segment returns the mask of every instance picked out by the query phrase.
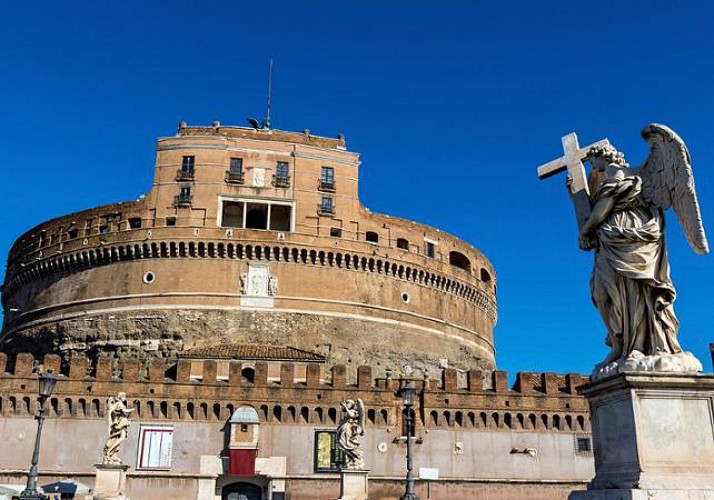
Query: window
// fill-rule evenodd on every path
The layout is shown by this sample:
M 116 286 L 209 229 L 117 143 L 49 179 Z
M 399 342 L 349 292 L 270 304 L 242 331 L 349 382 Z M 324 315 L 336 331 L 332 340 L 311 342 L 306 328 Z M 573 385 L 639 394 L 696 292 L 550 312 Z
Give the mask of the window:
M 100 225 L 99 230 L 100 233 L 102 234 L 106 234 L 108 231 L 108 227 L 105 223 L 104 225 Z
M 470 272 L 471 267 L 470 260 L 463 254 L 459 252 L 455 251 L 451 251 L 449 254 L 449 263 L 453 266 Z
M 330 236 L 333 237 L 341 237 L 342 235 L 342 229 L 340 228 L 339 228 L 334 227 L 330 228 Z
M 255 369 L 251 367 L 244 367 L 241 371 L 241 380 L 247 383 L 254 383 L 255 379 Z
M 180 179 L 193 179 L 194 175 L 195 157 L 193 156 L 183 156 L 181 169 L 180 174 Z
M 332 197 L 322 197 L 320 206 L 319 207 L 319 212 L 323 214 L 334 214 L 335 209 Z
M 232 227 L 243 228 L 243 212 L 244 202 L 236 203 L 224 202 L 222 216 L 221 227 Z
M 167 217 L 165 220 L 165 225 L 168 226 L 175 226 L 176 224 L 176 217 Z
M 319 186 L 320 190 L 325 190 L 334 191 L 335 189 L 334 168 L 332 167 L 323 166 L 321 170 L 321 176 Z
M 78 229 L 75 228 L 68 231 L 68 237 L 71 239 L 77 238 L 78 236 Z
M 485 283 L 490 283 L 491 279 L 491 277 L 489 273 L 486 269 L 481 269 L 480 274 L 481 281 Z
M 276 172 L 274 176 L 274 186 L 279 187 L 289 187 L 290 180 L 289 175 L 289 166 L 288 162 L 281 162 L 276 163 Z
M 184 186 L 180 188 L 180 192 L 176 199 L 176 204 L 179 206 L 187 206 L 191 204 L 191 188 L 188 186 Z
M 379 239 L 378 233 L 371 231 L 367 231 L 365 235 L 365 239 L 366 241 L 374 243 L 378 243 Z
M 222 200 L 219 227 L 228 227 L 288 232 L 292 230 L 292 205 L 288 203 L 267 201 L 229 200 Z
M 404 250 L 409 250 L 409 243 L 407 239 L 403 238 L 398 238 L 397 241 L 397 248 Z
M 245 228 L 252 229 L 268 229 L 268 204 L 260 203 L 247 203 L 246 205 Z
M 435 256 L 435 246 L 434 242 L 426 241 L 426 253 L 427 257 L 432 258 L 436 257 Z
M 243 159 L 234 157 L 230 159 L 230 165 L 229 169 L 226 173 L 225 181 L 231 183 L 243 183 Z
M 314 468 L 315 472 L 338 472 L 344 460 L 343 452 L 338 448 L 337 434 L 337 430 L 317 430 L 315 433 Z
M 291 207 L 286 205 L 270 205 L 270 214 L 269 229 L 277 231 L 290 231 L 291 227 Z
M 243 162 L 242 158 L 235 158 L 235 157 L 230 159 L 230 172 L 236 174 L 242 175 L 243 169 Z
M 587 454 L 592 453 L 592 445 L 591 438 L 587 436 L 575 436 L 575 449 L 576 453 Z
M 141 228 L 142 224 L 142 219 L 138 217 L 133 217 L 135 218 L 130 218 L 128 221 L 130 230 L 131 229 L 136 229 Z
M 152 470 L 170 470 L 171 466 L 171 458 L 173 434 L 174 430 L 173 426 L 159 425 L 140 425 L 139 432 L 139 443 L 138 450 L 137 469 Z

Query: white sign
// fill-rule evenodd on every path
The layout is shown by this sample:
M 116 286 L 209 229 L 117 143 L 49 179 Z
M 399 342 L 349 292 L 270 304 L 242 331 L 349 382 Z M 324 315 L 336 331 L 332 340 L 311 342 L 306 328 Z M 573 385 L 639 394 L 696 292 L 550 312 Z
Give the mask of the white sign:
M 423 480 L 439 480 L 439 468 L 433 468 L 419 467 L 419 478 Z

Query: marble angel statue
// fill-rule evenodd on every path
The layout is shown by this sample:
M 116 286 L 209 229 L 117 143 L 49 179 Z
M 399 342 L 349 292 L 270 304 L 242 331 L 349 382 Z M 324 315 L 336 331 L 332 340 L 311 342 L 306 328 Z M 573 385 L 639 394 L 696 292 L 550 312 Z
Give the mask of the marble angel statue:
M 361 470 L 365 468 L 361 439 L 364 434 L 365 424 L 365 412 L 364 405 L 361 399 L 355 400 L 347 400 L 342 402 L 342 406 L 343 410 L 342 419 L 337 431 L 338 447 L 343 451 L 345 458 L 344 468 L 354 470 Z
M 107 408 L 106 412 L 107 416 L 108 434 L 107 440 L 103 452 L 103 458 L 102 462 L 105 464 L 122 464 L 122 460 L 119 456 L 119 451 L 121 444 L 128 438 L 128 430 L 130 422 L 128 417 L 133 410 L 126 407 L 126 394 L 123 392 L 119 392 L 116 398 L 110 397 L 107 402 Z
M 675 132 L 663 125 L 649 124 L 640 134 L 649 143 L 650 153 L 644 164 L 638 168 L 630 168 L 623 155 L 608 143 L 590 148 L 586 158 L 592 165 L 589 180 L 592 211 L 580 230 L 579 245 L 584 251 L 595 250 L 595 261 L 590 284 L 592 299 L 607 328 L 606 344 L 612 348 L 605 360 L 596 366 L 592 376 L 596 380 L 621 371 L 652 371 L 697 372 L 702 370 L 701 364 L 690 352 L 683 352 L 677 338 L 679 323 L 674 313 L 673 305 L 676 295 L 671 279 L 664 234 L 665 224 L 664 211 L 672 207 L 691 247 L 699 254 L 709 253 L 695 190 L 689 151 Z

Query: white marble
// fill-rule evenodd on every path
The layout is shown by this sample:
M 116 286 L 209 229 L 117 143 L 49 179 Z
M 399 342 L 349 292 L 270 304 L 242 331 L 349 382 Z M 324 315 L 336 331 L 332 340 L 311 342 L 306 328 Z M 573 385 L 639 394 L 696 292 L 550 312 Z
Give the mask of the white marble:
M 341 477 L 341 488 L 339 500 L 368 500 L 368 470 L 362 470 L 346 469 L 340 471 Z
M 125 493 L 126 485 L 126 475 L 127 465 L 117 464 L 96 464 L 96 474 L 94 487 L 93 500 L 129 500 Z
M 631 372 L 625 373 L 583 386 L 578 390 L 588 398 L 591 410 L 596 475 L 589 484 L 587 492 L 573 492 L 569 500 L 618 500 L 663 498 L 670 500 L 714 499 L 714 375 L 691 375 Z

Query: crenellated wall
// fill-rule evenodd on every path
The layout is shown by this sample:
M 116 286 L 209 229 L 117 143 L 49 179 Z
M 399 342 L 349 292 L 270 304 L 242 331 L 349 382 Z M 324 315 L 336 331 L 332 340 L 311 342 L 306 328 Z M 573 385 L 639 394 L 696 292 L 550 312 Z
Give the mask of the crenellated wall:
M 135 405 L 137 417 L 164 420 L 226 421 L 238 406 L 249 404 L 257 409 L 262 421 L 272 423 L 337 425 L 340 415 L 340 403 L 347 398 L 362 398 L 368 410 L 368 420 L 371 425 L 394 427 L 401 425 L 400 400 L 394 395 L 401 382 L 397 379 L 373 378 L 371 366 L 357 367 L 356 384 L 349 384 L 346 367 L 339 365 L 323 376 L 320 365 L 308 365 L 306 381 L 296 383 L 294 363 L 281 363 L 279 382 L 268 381 L 268 362 L 249 363 L 254 372 L 254 382 L 248 382 L 242 375 L 242 362 L 230 361 L 229 380 L 216 380 L 216 361 L 203 360 L 203 380 L 190 380 L 191 360 L 183 359 L 172 365 L 159 358 L 143 363 L 138 360 L 125 359 L 118 365 L 109 358 L 100 359 L 93 367 L 87 358 L 76 357 L 64 364 L 58 355 L 46 355 L 41 361 L 42 367 L 59 374 L 59 381 L 48 406 L 50 417 L 69 418 L 103 418 L 106 399 L 123 390 Z M 415 407 L 419 416 L 418 431 L 437 428 L 520 430 L 535 430 L 547 432 L 587 432 L 590 426 L 586 400 L 577 395 L 575 387 L 588 380 L 578 374 L 518 373 L 515 384 L 509 390 L 507 372 L 495 371 L 487 377 L 479 370 L 462 374 L 452 369 L 445 369 L 440 379 L 416 380 L 419 396 Z M 0 414 L 4 416 L 25 416 L 35 414 L 37 407 L 33 368 L 37 363 L 31 354 L 20 354 L 10 360 L 0 352 Z

